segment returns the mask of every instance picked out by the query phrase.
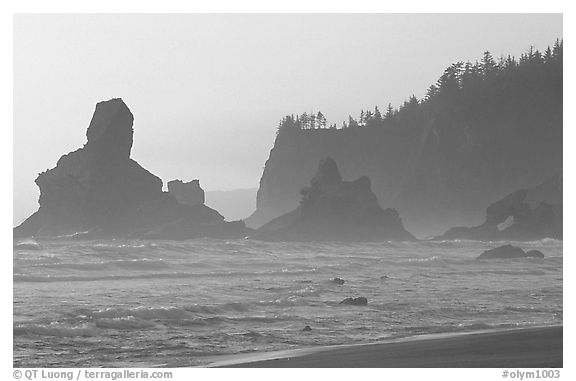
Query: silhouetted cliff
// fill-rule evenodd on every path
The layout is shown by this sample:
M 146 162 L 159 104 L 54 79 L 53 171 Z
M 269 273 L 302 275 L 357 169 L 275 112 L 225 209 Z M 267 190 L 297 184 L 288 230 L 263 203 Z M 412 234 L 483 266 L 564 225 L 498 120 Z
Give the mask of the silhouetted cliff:
M 532 49 L 517 60 L 511 57 L 495 62 L 487 51 L 480 63 L 459 63 L 449 66 L 435 85 L 431 86 L 425 99 L 418 100 L 413 96 L 397 110 L 391 107 L 383 114 L 377 109 L 362 112 L 359 120 L 352 118 L 340 128 L 324 128 L 323 115 L 288 116 L 282 120 L 274 146 L 264 168 L 257 197 L 257 210 L 246 222 L 251 226 L 259 226 L 298 206 L 298 192 L 314 174 L 311 164 L 328 155 L 340 163 L 343 175 L 347 177 L 370 176 L 374 192 L 383 206 L 396 208 L 402 215 L 408 229 L 422 236 L 438 234 L 454 225 L 471 225 L 482 221 L 484 208 L 492 201 L 518 189 L 532 187 L 562 169 L 562 42 L 558 41 L 554 46 L 541 53 Z
M 363 176 L 352 182 L 343 181 L 335 161 L 330 158 L 321 161 L 317 173 L 308 186 L 301 190 L 302 198 L 298 207 L 292 211 L 271 221 L 260 228 L 252 238 L 266 240 L 293 241 L 376 241 L 399 240 L 414 240 L 413 236 L 404 229 L 397 212 L 392 209 L 383 210 L 379 205 L 376 197 L 371 190 L 370 178 Z
M 84 147 L 63 156 L 58 161 L 56 167 L 39 174 L 36 183 L 40 187 L 39 210 L 13 230 L 14 237 L 45 236 L 51 237 L 73 235 L 88 238 L 113 237 L 126 237 L 145 238 L 151 235 L 158 238 L 164 234 L 171 239 L 184 239 L 199 236 L 244 236 L 250 232 L 242 223 L 227 223 L 219 213 L 204 205 L 204 193 L 197 183 L 172 183 L 174 195 L 162 191 L 162 180 L 142 167 L 129 156 L 133 141 L 133 115 L 121 99 L 114 99 L 98 103 L 87 131 L 87 142 Z

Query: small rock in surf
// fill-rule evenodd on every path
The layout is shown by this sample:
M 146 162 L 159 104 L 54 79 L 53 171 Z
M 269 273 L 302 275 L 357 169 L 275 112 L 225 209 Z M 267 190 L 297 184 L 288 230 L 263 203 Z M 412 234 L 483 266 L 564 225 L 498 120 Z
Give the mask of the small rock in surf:
M 353 298 L 349 297 L 340 302 L 340 304 L 350 305 L 359 306 L 366 306 L 368 303 L 367 298 L 363 297 L 361 297 Z

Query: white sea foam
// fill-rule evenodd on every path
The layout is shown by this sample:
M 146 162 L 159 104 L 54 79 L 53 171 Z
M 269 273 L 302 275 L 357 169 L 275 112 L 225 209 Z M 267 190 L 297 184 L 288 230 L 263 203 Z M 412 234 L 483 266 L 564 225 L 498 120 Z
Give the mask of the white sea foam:
M 13 246 L 14 250 L 41 250 L 42 246 L 37 242 L 33 240 L 21 240 L 23 241 L 15 242 Z
M 15 336 L 32 335 L 46 336 L 65 337 L 90 336 L 95 336 L 99 335 L 99 331 L 96 327 L 84 325 L 84 326 L 71 327 L 54 325 L 39 325 L 32 324 L 28 325 L 19 325 L 13 328 L 13 332 Z

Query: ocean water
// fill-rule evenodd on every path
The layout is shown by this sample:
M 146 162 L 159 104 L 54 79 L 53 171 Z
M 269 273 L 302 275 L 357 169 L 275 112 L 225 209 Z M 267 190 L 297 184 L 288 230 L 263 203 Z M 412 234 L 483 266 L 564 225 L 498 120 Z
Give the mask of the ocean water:
M 13 329 L 14 367 L 105 367 L 202 366 L 227 355 L 327 345 L 369 343 L 386 339 L 433 333 L 487 330 L 508 327 L 537 326 L 562 324 L 563 271 L 562 241 L 550 240 L 516 244 L 526 249 L 539 249 L 546 255 L 545 259 L 482 261 L 474 260 L 482 251 L 503 244 L 463 241 L 400 243 L 272 243 L 247 240 L 226 241 L 202 239 L 182 242 L 166 241 L 41 241 L 15 245 L 13 253 L 14 272 Z M 348 306 L 339 304 L 345 297 L 366 296 L 369 306 Z M 330 280 L 335 277 L 345 279 L 345 285 L 338 285 Z M 307 324 L 313 329 L 308 332 L 301 331 Z

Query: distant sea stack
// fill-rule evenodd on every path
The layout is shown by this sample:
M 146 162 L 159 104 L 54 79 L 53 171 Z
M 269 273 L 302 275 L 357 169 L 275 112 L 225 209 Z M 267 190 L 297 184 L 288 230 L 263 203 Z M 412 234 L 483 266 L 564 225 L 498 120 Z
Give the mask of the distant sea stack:
M 546 54 L 532 50 L 527 52 L 518 60 L 511 59 L 498 63 L 487 52 L 479 63 L 457 63 L 448 67 L 436 83 L 430 87 L 422 100 L 412 97 L 399 107 L 379 110 L 370 105 L 342 125 L 327 128 L 315 114 L 288 115 L 281 121 L 277 136 L 261 177 L 257 198 L 257 210 L 245 223 L 255 228 L 295 208 L 299 201 L 298 192 L 315 173 L 310 164 L 326 157 L 334 158 L 345 176 L 353 178 L 363 175 L 370 176 L 373 190 L 383 208 L 391 206 L 399 211 L 408 230 L 421 237 L 440 235 L 450 227 L 472 225 L 481 223 L 486 206 L 503 195 L 541 183 L 563 167 L 563 83 L 562 42 L 558 41 Z
M 66 236 L 82 233 L 88 238 L 103 237 L 144 237 L 152 231 L 167 231 L 181 239 L 192 238 L 197 235 L 225 234 L 236 229 L 235 233 L 241 237 L 248 232 L 242 223 L 227 224 L 220 214 L 204 205 L 204 193 L 197 183 L 188 184 L 173 183 L 174 195 L 162 191 L 162 180 L 142 167 L 130 157 L 133 140 L 133 115 L 121 98 L 98 103 L 87 131 L 87 141 L 84 147 L 63 156 L 58 161 L 56 167 L 39 174 L 35 182 L 40 189 L 39 209 L 19 226 L 14 229 L 14 237 L 45 237 Z M 180 220 L 184 226 L 177 234 L 164 224 L 177 224 Z M 191 200 L 197 201 L 194 205 L 190 205 Z
M 491 241 L 513 240 L 520 241 L 537 240 L 545 238 L 563 239 L 563 223 L 562 174 L 558 174 L 537 187 L 515 191 L 502 199 L 490 205 L 486 210 L 486 218 L 483 224 L 473 227 L 456 227 L 449 230 L 444 234 L 436 238 L 441 240 L 464 239 Z
M 376 197 L 371 190 L 370 178 L 363 176 L 354 181 L 343 181 L 335 161 L 330 158 L 320 161 L 317 173 L 308 186 L 300 191 L 302 198 L 298 207 L 292 211 L 281 216 L 262 226 L 253 237 L 254 239 L 277 241 L 386 241 L 390 240 L 403 241 L 416 239 L 405 230 L 398 214 L 394 209 L 383 210 L 379 205 Z

